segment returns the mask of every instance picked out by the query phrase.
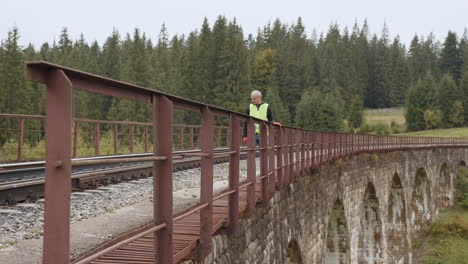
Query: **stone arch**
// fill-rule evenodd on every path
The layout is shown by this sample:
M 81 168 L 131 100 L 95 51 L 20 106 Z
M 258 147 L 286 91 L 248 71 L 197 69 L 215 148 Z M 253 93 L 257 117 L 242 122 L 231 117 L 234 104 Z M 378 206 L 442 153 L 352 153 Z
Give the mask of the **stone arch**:
M 419 230 L 428 223 L 431 217 L 430 210 L 431 197 L 429 180 L 428 179 L 426 172 L 423 168 L 419 168 L 416 173 L 416 176 L 414 182 L 412 194 L 411 213 L 411 222 L 413 226 L 414 230 Z
M 296 239 L 291 239 L 291 240 L 288 244 L 288 246 L 286 254 L 285 264 L 301 264 L 303 263 L 302 258 L 301 251 L 298 243 Z
M 451 191 L 451 185 L 450 187 L 451 179 L 450 174 L 447 163 L 443 163 L 439 171 L 439 175 L 437 187 L 437 207 L 440 208 L 446 207 L 450 205 Z
M 409 243 L 407 238 L 406 211 L 405 200 L 402 182 L 398 174 L 396 172 L 392 179 L 391 189 L 390 190 L 388 204 L 388 213 L 386 231 L 387 239 L 389 263 L 409 263 Z
M 326 249 L 325 264 L 349 264 L 350 262 L 348 231 L 346 220 L 346 217 L 343 204 L 340 200 L 337 200 L 334 205 L 331 212 L 329 220 L 327 236 L 326 241 Z
M 382 226 L 379 211 L 379 203 L 374 185 L 372 183 L 368 183 L 366 189 L 362 206 L 362 212 L 360 222 L 361 230 L 359 234 L 358 249 L 358 263 L 362 264 L 367 263 L 382 263 L 383 260 L 382 255 Z

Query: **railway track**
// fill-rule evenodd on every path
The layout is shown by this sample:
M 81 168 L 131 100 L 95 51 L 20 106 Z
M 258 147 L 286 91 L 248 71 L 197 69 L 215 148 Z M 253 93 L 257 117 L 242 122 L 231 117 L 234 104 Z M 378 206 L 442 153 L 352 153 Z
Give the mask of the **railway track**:
M 101 186 L 149 177 L 152 175 L 151 169 L 152 165 L 152 161 L 124 162 L 112 162 L 116 158 L 124 159 L 139 158 L 153 155 L 149 153 L 145 154 L 136 154 L 112 156 L 107 156 L 95 158 L 89 158 L 73 159 L 72 161 L 83 164 L 87 161 L 101 160 L 107 164 L 73 166 L 71 183 L 73 191 L 82 191 L 88 189 L 94 189 Z M 19 202 L 28 201 L 35 201 L 43 196 L 44 184 L 45 180 L 44 175 L 44 170 L 45 162 L 42 161 L 38 162 L 32 162 L 0 165 L 0 205 L 13 205 Z M 199 167 L 201 157 L 188 157 L 174 160 L 174 171 L 186 170 Z M 218 157 L 214 156 L 214 163 L 222 163 L 228 161 L 228 157 Z M 178 151 L 173 153 L 174 156 L 189 153 L 195 153 L 200 152 L 198 149 L 191 151 Z M 214 153 L 226 151 L 226 149 L 216 149 Z M 241 153 L 241 159 L 245 159 L 247 154 Z

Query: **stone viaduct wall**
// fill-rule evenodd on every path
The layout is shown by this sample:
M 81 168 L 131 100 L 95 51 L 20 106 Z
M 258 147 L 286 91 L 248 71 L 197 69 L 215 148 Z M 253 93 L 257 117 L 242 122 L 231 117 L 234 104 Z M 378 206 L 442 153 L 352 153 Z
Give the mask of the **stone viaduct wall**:
M 299 178 L 282 191 L 276 192 L 267 207 L 259 208 L 253 216 L 241 220 L 238 234 L 229 234 L 222 232 L 213 237 L 213 252 L 200 263 L 324 263 L 331 264 L 382 263 L 395 264 L 411 263 L 411 239 L 413 234 L 436 217 L 440 208 L 452 204 L 457 169 L 468 160 L 468 150 L 460 148 L 446 148 L 359 155 L 337 161 L 321 168 L 311 174 Z M 199 261 L 186 261 L 190 263 Z

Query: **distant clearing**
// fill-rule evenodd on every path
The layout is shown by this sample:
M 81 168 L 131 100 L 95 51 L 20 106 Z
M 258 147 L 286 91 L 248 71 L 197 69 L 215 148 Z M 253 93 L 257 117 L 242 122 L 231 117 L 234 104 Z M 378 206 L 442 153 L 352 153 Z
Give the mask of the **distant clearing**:
M 399 136 L 401 135 L 414 136 L 419 136 L 446 137 L 468 137 L 468 127 L 464 127 L 460 128 L 442 129 L 428 130 L 398 134 Z
M 371 124 L 375 124 L 382 123 L 390 126 L 393 120 L 400 128 L 406 125 L 405 113 L 405 108 L 401 107 L 397 108 L 391 108 L 373 109 L 369 109 L 364 111 L 364 119 L 366 123 Z

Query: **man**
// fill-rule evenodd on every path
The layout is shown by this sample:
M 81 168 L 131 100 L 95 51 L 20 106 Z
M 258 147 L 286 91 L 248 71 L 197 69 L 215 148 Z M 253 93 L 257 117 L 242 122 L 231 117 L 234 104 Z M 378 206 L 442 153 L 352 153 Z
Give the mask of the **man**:
M 268 104 L 262 102 L 262 95 L 260 91 L 256 90 L 254 90 L 251 94 L 251 103 L 248 108 L 247 111 L 248 114 L 253 117 L 271 122 L 273 122 L 273 118 L 271 110 Z M 256 141 L 256 145 L 259 145 L 260 139 L 260 128 L 259 124 L 255 124 Z M 244 136 L 243 140 L 245 144 L 247 141 L 247 126 L 244 126 L 244 132 L 243 134 Z

